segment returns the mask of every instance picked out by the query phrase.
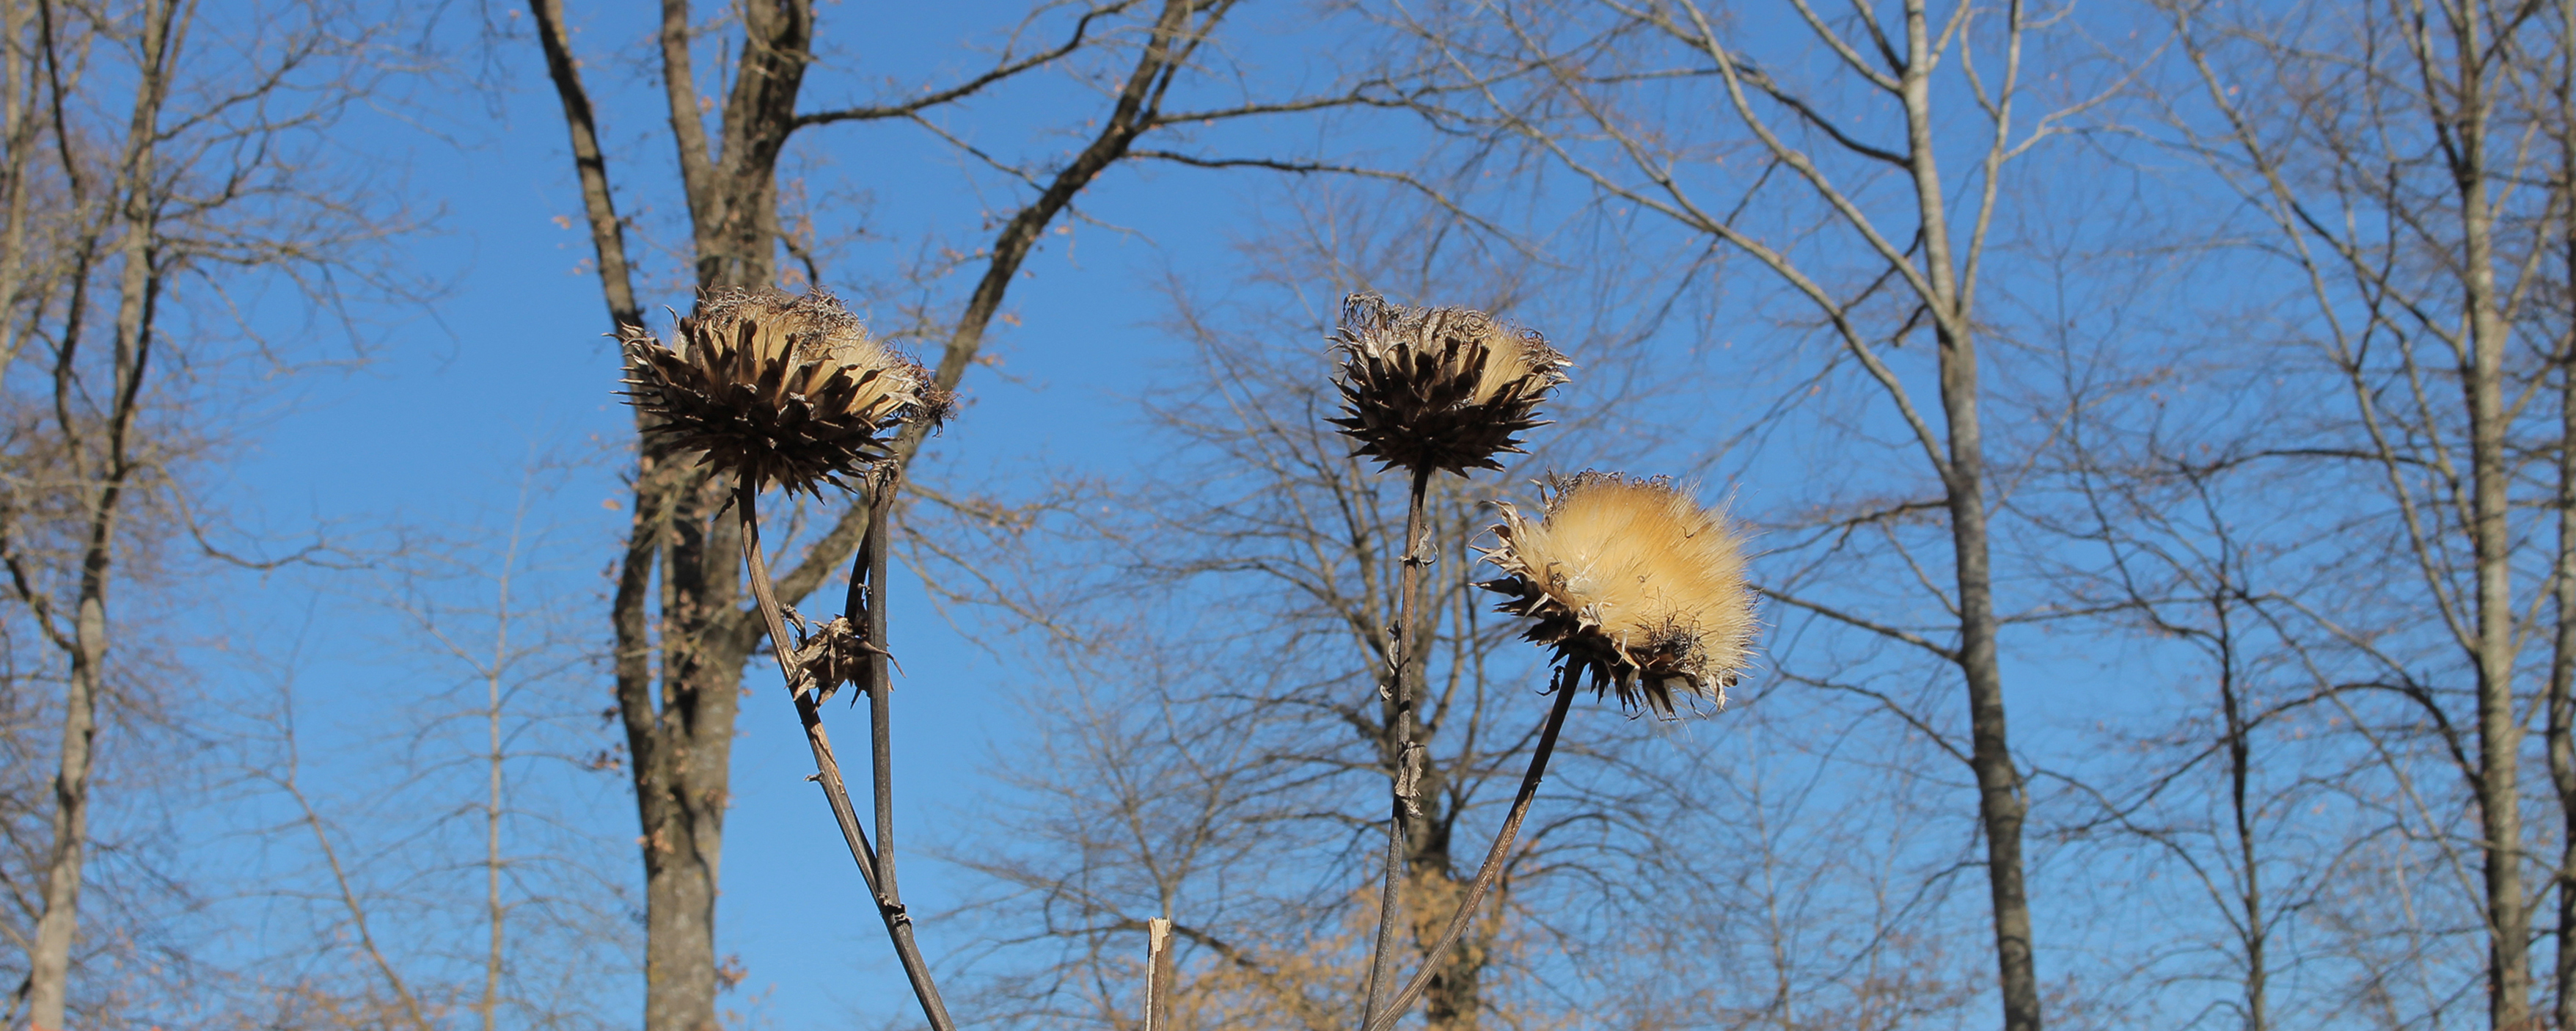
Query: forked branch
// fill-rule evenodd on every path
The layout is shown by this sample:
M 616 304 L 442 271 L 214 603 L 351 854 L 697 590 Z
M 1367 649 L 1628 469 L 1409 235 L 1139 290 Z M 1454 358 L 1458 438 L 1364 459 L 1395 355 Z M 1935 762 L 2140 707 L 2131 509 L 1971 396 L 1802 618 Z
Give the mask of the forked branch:
M 813 779 L 821 786 L 846 843 L 876 904 L 908 979 L 934 1031 L 954 1031 L 954 1026 L 918 947 L 910 916 L 892 890 L 890 863 L 866 840 L 820 717 L 818 691 L 795 659 L 759 541 L 755 483 L 747 478 L 737 489 L 736 504 L 743 529 L 743 546 L 751 586 L 776 659 L 789 688 L 818 770 Z M 888 786 L 880 779 L 878 812 L 881 834 L 887 829 Z M 871 685 L 872 699 L 882 688 Z M 878 745 L 879 757 L 886 755 L 882 744 Z

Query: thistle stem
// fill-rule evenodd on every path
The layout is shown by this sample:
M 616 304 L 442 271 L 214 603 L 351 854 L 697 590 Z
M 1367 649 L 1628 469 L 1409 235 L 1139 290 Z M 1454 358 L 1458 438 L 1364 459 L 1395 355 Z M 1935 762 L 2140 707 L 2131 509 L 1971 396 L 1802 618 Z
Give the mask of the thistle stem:
M 1500 876 L 1504 863 L 1541 782 L 1577 686 L 1580 669 L 1570 663 L 1558 673 L 1555 683 L 1556 699 L 1541 729 L 1540 738 L 1510 810 L 1489 851 L 1483 865 L 1440 940 L 1427 953 L 1423 967 L 1388 1004 L 1383 1012 L 1373 1015 L 1362 1031 L 1389 1031 L 1428 985 L 1446 955 L 1460 941 L 1484 898 Z
M 872 789 L 877 832 L 876 853 L 881 905 L 897 913 L 905 912 L 899 889 L 894 842 L 888 619 L 888 575 L 892 502 L 899 488 L 900 469 L 889 462 L 878 471 L 870 497 L 873 512 L 862 546 L 867 565 L 866 609 L 863 617 L 865 641 L 872 645 L 863 658 L 871 720 Z M 945 1017 L 944 1006 L 925 972 L 916 982 L 917 992 L 923 994 L 926 1010 L 936 1005 L 940 1011 L 933 1021 L 935 1028 Z
M 861 549 L 867 572 L 864 613 L 849 614 L 863 623 L 863 638 L 870 646 L 862 661 L 871 719 L 872 788 L 876 829 L 876 856 L 882 894 L 890 905 L 901 906 L 893 839 L 893 795 L 891 761 L 891 721 L 886 589 L 891 502 L 897 489 L 897 472 L 890 464 L 879 469 L 870 490 L 871 516 Z
M 871 848 L 859 823 L 836 758 L 821 721 L 816 693 L 801 675 L 788 642 L 784 620 L 760 545 L 756 509 L 757 483 L 746 478 L 737 488 L 736 504 L 743 529 L 743 547 L 755 601 L 762 616 L 774 655 L 788 686 L 817 767 L 813 778 L 822 788 L 846 843 L 877 907 L 909 981 L 934 1031 L 956 1031 L 917 944 L 910 916 L 891 894 L 891 876 L 881 883 L 878 853 Z M 881 616 L 873 616 L 870 623 L 881 630 Z M 880 533 L 873 521 L 869 533 L 872 540 Z M 884 872 L 891 874 L 890 855 Z M 880 807 L 885 806 L 880 786 Z
M 1432 468 L 1414 468 L 1408 498 L 1405 545 L 1399 572 L 1399 605 L 1390 636 L 1391 677 L 1395 708 L 1388 729 L 1395 738 L 1396 766 L 1390 788 L 1391 806 L 1379 924 L 1375 940 L 1362 1023 L 1363 1029 L 1375 1020 L 1393 965 L 1393 943 L 1406 862 L 1407 830 L 1415 808 L 1416 787 L 1414 729 L 1416 701 L 1411 674 L 1415 649 L 1413 638 L 1419 601 L 1421 567 L 1429 562 L 1426 496 Z

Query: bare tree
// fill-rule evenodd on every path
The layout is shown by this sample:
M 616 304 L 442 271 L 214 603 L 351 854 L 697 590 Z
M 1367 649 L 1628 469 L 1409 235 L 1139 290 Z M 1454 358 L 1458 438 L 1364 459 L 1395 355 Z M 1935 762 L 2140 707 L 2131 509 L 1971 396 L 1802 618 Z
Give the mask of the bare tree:
M 2552 939 L 2555 954 L 2551 1015 L 2558 1027 L 2576 1026 L 2576 211 L 2562 211 L 2561 274 L 2571 313 L 2556 339 L 2559 416 L 2556 478 L 2557 532 L 2551 570 L 2555 626 L 2543 705 L 2545 711 L 2544 744 L 2549 775 L 2559 808 L 2559 848 L 2554 879 L 2557 901 Z M 2554 88 L 2533 92 L 2546 99 L 2542 123 L 2556 128 L 2559 163 L 2554 190 L 2563 198 L 2576 198 L 2576 5 L 2563 1 L 2556 5 Z
M 1195 360 L 1147 394 L 1158 436 L 1174 454 L 1148 477 L 1100 482 L 1066 471 L 1059 495 L 1014 501 L 1023 478 L 986 496 L 930 492 L 911 517 L 942 528 L 910 535 L 929 580 L 962 600 L 999 604 L 1001 626 L 1028 632 L 1058 678 L 1032 687 L 1032 720 L 1045 729 L 1043 752 L 1013 760 L 1011 785 L 1029 799 L 993 842 L 960 843 L 954 853 L 995 882 L 983 909 L 1004 949 L 989 997 L 995 1019 L 1124 1027 L 1148 920 L 1169 917 L 1181 939 L 1176 1026 L 1345 1027 L 1358 1019 L 1378 909 L 1370 844 L 1385 834 L 1382 792 L 1407 770 L 1396 702 L 1384 696 L 1408 497 L 1322 421 L 1338 412 L 1323 337 L 1343 292 L 1370 288 L 1407 303 L 1464 303 L 1552 331 L 1578 364 L 1573 384 L 1542 411 L 1557 424 L 1530 433 L 1537 456 L 1501 473 L 1435 480 L 1425 500 L 1438 557 L 1425 568 L 1412 662 L 1423 686 L 1414 744 L 1417 808 L 1402 839 L 1398 974 L 1432 963 L 1426 1010 L 1430 1027 L 1545 1026 L 1578 1019 L 1593 991 L 1623 991 L 1604 954 L 1655 963 L 1630 937 L 1663 921 L 1702 852 L 1669 818 L 1693 797 L 1657 724 L 1593 711 L 1564 739 L 1543 811 L 1508 858 L 1495 906 L 1454 953 L 1432 954 L 1535 743 L 1543 658 L 1488 609 L 1472 541 L 1493 519 L 1483 506 L 1538 471 L 1635 456 L 1633 439 L 1610 431 L 1680 398 L 1670 367 L 1640 360 L 1626 346 L 1653 329 L 1661 296 L 1637 285 L 1630 266 L 1551 268 L 1469 230 L 1436 201 L 1414 204 L 1364 191 L 1292 192 L 1243 248 L 1246 268 L 1220 302 L 1177 280 L 1167 331 L 1193 345 Z M 1580 964 L 1563 958 L 1568 942 L 1592 950 Z M 1015 917 L 1035 908 L 1045 924 L 1026 930 Z
M 781 228 L 777 165 L 795 132 L 828 126 L 900 121 L 957 140 L 932 117 L 1037 72 L 1086 67 L 1098 73 L 1104 104 L 1069 155 L 1016 166 L 960 143 L 960 150 L 995 164 L 1023 196 L 971 261 L 975 284 L 951 315 L 935 318 L 938 386 L 954 390 L 979 354 L 1011 284 L 1050 227 L 1071 213 L 1076 197 L 1112 167 L 1134 158 L 1221 165 L 1236 159 L 1139 147 L 1147 137 L 1246 117 L 1287 115 L 1364 103 L 1376 94 L 1364 83 L 1294 97 L 1216 99 L 1228 87 L 1200 71 L 1224 53 L 1210 44 L 1234 7 L 1232 0 L 1115 1 L 1070 8 L 1042 5 L 1011 35 L 1015 41 L 1052 29 L 1056 42 L 1028 50 L 1012 44 L 982 73 L 864 105 L 832 109 L 799 108 L 805 73 L 818 47 L 816 11 L 804 0 L 743 8 L 730 86 L 712 127 L 699 103 L 699 30 L 684 0 L 662 5 L 659 70 L 689 218 L 691 278 L 699 289 L 780 282 L 779 254 L 795 242 Z M 760 619 L 739 600 L 736 528 L 709 518 L 733 491 L 690 465 L 645 456 L 636 468 L 633 516 L 614 603 L 617 695 L 632 758 L 647 876 L 647 1028 L 695 1031 L 712 1025 L 717 984 L 712 932 L 722 816 L 741 665 L 763 636 Z M 532 0 L 530 11 L 563 112 L 612 326 L 641 325 L 642 312 L 596 114 L 559 0 Z M 816 590 L 853 551 L 867 528 L 869 506 L 853 505 L 781 565 L 777 596 L 790 605 Z M 897 466 L 909 465 L 923 438 L 913 431 L 896 446 Z M 820 282 L 823 272 L 806 254 L 804 278 Z M 1273 162 L 1302 171 L 1323 166 Z
M 2532 856 L 2521 812 L 2524 714 L 2516 689 L 2533 593 L 2548 594 L 2554 573 L 2523 579 L 2518 541 L 2539 539 L 2537 529 L 2516 529 L 2516 483 L 2529 453 L 2518 425 L 2541 382 L 2526 359 L 2560 353 L 2552 339 L 2518 340 L 2556 238 L 2543 228 L 2565 212 L 2564 188 L 2525 184 L 2554 175 L 2525 142 L 2536 122 L 2531 104 L 2549 96 L 2536 6 L 2464 3 L 2296 7 L 2256 18 L 2180 5 L 2170 8 L 2201 106 L 2176 120 L 2183 144 L 2206 159 L 2257 215 L 2305 297 L 2294 329 L 2341 382 L 2348 407 L 2336 424 L 2317 427 L 2317 454 L 2349 468 L 2376 493 L 2392 555 L 2412 567 L 2416 599 L 2475 684 L 2463 734 L 2431 690 L 2413 694 L 2448 741 L 2478 825 L 2463 845 L 2476 866 L 2475 912 L 2486 936 L 2486 992 L 2491 1027 L 2523 1028 L 2531 1018 Z M 2373 641 L 2397 678 L 2414 657 L 2388 654 L 2426 642 Z
M 2165 1018 L 2258 1030 L 2278 1026 L 2278 1013 L 2310 1012 L 2310 996 L 2281 1001 L 2272 985 L 2278 973 L 2323 958 L 2285 953 L 2303 912 L 2318 908 L 2354 874 L 2334 857 L 2336 846 L 2368 845 L 2301 818 L 2314 809 L 2337 808 L 2337 784 L 2374 784 L 2375 758 L 2319 719 L 2341 692 L 2369 690 L 2326 675 L 2339 649 L 2331 629 L 2304 611 L 2299 597 L 2347 580 L 2296 516 L 2254 523 L 2270 511 L 2263 477 L 2264 447 L 2281 428 L 2265 420 L 2225 427 L 2238 438 L 2217 450 L 2187 431 L 2169 437 L 2139 405 L 2095 394 L 2081 404 L 2064 453 L 2069 488 L 2084 504 L 2034 522 L 2092 546 L 2068 564 L 2063 605 L 2102 640 L 2166 641 L 2191 657 L 2176 681 L 2170 721 L 2111 732 L 2106 743 L 2135 758 L 2095 779 L 2073 769 L 2051 771 L 2078 799 L 2058 834 L 2112 839 L 2105 863 L 2134 846 L 2149 869 L 2166 870 L 2194 890 L 2169 919 L 2174 929 L 2204 927 L 2193 908 L 2217 915 L 2208 938 L 2188 933 L 2131 959 L 2154 986 L 2215 979 L 2235 986 L 2233 998 L 2182 1000 L 2189 1011 Z M 2176 965 L 2173 954 L 2215 957 Z
M 581 596 L 561 583 L 578 563 L 573 536 L 533 520 L 534 511 L 557 489 L 562 470 L 531 460 L 511 505 L 457 540 L 411 535 L 371 596 L 391 601 L 408 620 L 408 651 L 423 656 L 422 673 L 443 688 L 421 693 L 422 711 L 402 719 L 407 784 L 394 804 L 370 807 L 380 820 L 407 812 L 429 814 L 431 826 L 393 818 L 367 834 L 370 840 L 413 844 L 377 852 L 380 865 L 395 865 L 431 840 L 447 844 L 420 873 L 423 880 L 453 884 L 460 873 L 473 882 L 471 907 L 434 897 L 413 942 L 452 941 L 420 957 L 458 986 L 457 1001 L 483 1028 L 605 1025 L 617 947 L 632 940 L 616 932 L 629 904 L 618 878 L 602 866 L 611 840 L 581 816 L 585 791 L 600 791 L 623 763 L 615 750 L 591 748 L 599 715 L 581 685 L 596 672 L 598 657 L 576 626 Z
M 53 851 L 43 871 L 43 906 L 30 953 L 28 979 L 18 992 L 35 1029 L 64 1029 L 83 864 L 89 836 L 89 794 L 93 741 L 108 649 L 107 601 L 110 571 L 126 494 L 146 465 L 134 439 L 153 347 L 149 314 L 161 286 L 153 255 L 161 199 L 153 195 L 162 175 L 155 161 L 177 45 L 177 3 L 154 3 L 141 10 L 131 124 L 118 159 L 100 232 L 81 243 L 62 334 L 54 340 L 56 420 L 83 530 L 75 588 L 60 600 L 38 586 L 42 574 L 23 554 L 23 545 L 5 552 L 19 599 L 30 607 L 47 637 L 70 660 L 54 789 Z M 88 266 L 111 238 L 119 270 L 111 354 L 104 383 L 93 388 L 81 381 L 81 372 L 98 368 L 80 359 Z M 69 399 L 82 395 L 99 396 L 103 403 L 74 416 Z M 75 193 L 92 188 L 80 171 L 65 169 Z M 9 534 L 13 545 L 27 534 Z
M 287 829 L 309 835 L 329 881 L 323 892 L 341 917 L 328 925 L 343 932 L 368 971 L 359 981 L 365 985 L 351 996 L 370 1000 L 382 1019 L 418 1031 L 433 1027 L 432 1016 L 445 1016 L 445 997 L 424 998 L 419 986 L 397 966 L 405 957 L 388 952 L 385 924 L 373 893 L 362 883 L 366 873 L 345 854 L 343 829 L 325 815 L 301 776 L 306 763 L 297 726 L 293 680 L 284 680 L 272 719 L 279 754 L 253 767 L 254 773 L 292 801 L 295 811 Z
M 13 461 L 0 511 L 0 559 L 9 573 L 8 594 L 42 643 L 63 663 L 44 859 L 34 872 L 33 927 L 22 942 L 29 969 L 11 1004 L 35 1028 L 64 1028 L 73 1003 L 87 869 L 94 838 L 102 716 L 115 702 L 117 670 L 151 665 L 114 654 L 123 632 L 110 602 L 134 582 L 138 550 L 197 530 L 178 491 L 193 435 L 209 433 L 209 420 L 170 419 L 228 360 L 196 342 L 226 338 L 221 319 L 188 320 L 190 300 L 234 282 L 334 268 L 349 270 L 354 247 L 391 229 L 367 200 L 338 197 L 307 158 L 313 133 L 329 126 L 366 79 L 351 56 L 371 45 L 364 35 L 332 32 L 336 12 L 316 5 L 274 11 L 258 43 L 238 48 L 208 42 L 230 27 L 177 0 L 98 4 L 41 2 L 6 5 L 5 159 L 0 165 L 8 256 L 0 259 L 0 358 L 16 383 L 6 445 Z
M 223 743 L 234 769 L 218 789 L 239 819 L 228 821 L 231 845 L 270 857 L 226 889 L 200 920 L 258 922 L 264 946 L 209 963 L 206 1013 L 284 1021 L 286 1012 L 336 1000 L 384 1026 L 431 1029 L 463 1020 L 494 1027 L 597 1028 L 621 1024 L 633 946 L 631 891 L 618 875 L 619 821 L 600 807 L 622 792 L 621 755 L 600 745 L 608 729 L 591 690 L 601 658 L 580 626 L 593 592 L 582 536 L 540 517 L 565 480 L 565 464 L 530 460 L 508 497 L 445 527 L 395 526 L 361 573 L 335 569 L 297 578 L 336 619 L 298 631 L 292 652 L 244 655 L 268 697 L 228 700 L 238 732 Z M 373 634 L 332 631 L 369 622 L 368 612 L 384 617 Z
M 1973 776 L 2003 1027 L 2031 1031 L 2043 1021 L 2022 837 L 2029 802 L 2006 723 L 1992 524 L 1997 500 L 1986 422 L 1989 328 L 1980 301 L 2010 172 L 2096 97 L 2036 97 L 2024 64 L 2040 14 L 2024 3 L 1936 5 L 1923 0 L 1836 16 L 1797 2 L 1791 28 L 1691 0 L 1630 4 L 1484 3 L 1390 15 L 1451 69 L 1450 84 L 1475 97 L 1425 112 L 1569 173 L 1615 215 L 1646 214 L 1764 272 L 1801 312 L 1792 324 L 1824 337 L 1834 352 L 1825 367 L 1876 394 L 1869 418 L 1917 455 L 1925 488 L 1837 505 L 1821 522 L 1789 524 L 1816 553 L 1770 575 L 1767 594 L 1795 617 L 1825 619 L 1951 667 L 1964 696 L 1966 745 L 1953 753 Z M 1851 609 L 1838 597 L 1802 593 L 1832 570 L 1842 541 L 1887 529 L 1894 564 L 1923 589 L 1903 607 L 1938 610 L 1939 618 Z M 1943 533 L 1911 537 L 1891 531 L 1937 513 Z M 1900 717 L 1917 730 L 1947 722 L 1916 711 Z M 1802 43 L 1821 60 L 1800 64 Z

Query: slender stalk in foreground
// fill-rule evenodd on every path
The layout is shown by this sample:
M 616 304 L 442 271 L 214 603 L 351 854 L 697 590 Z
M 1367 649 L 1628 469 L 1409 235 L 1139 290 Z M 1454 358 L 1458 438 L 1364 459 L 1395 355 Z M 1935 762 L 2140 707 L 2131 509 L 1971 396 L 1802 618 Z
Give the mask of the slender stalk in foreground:
M 1380 914 L 1363 1013 L 1363 1026 L 1375 1018 L 1393 966 L 1393 943 L 1406 869 L 1407 830 L 1416 810 L 1415 736 L 1416 694 L 1411 673 L 1422 566 L 1430 561 L 1425 498 L 1433 469 L 1422 467 L 1412 470 L 1406 523 L 1405 548 L 1400 561 L 1398 609 L 1390 636 L 1391 688 L 1396 706 L 1389 728 L 1395 739 L 1397 764 L 1390 788 L 1391 803 Z
M 1447 955 L 1462 938 L 1487 893 L 1498 880 L 1508 854 L 1541 783 L 1574 693 L 1581 668 L 1570 663 L 1561 668 L 1554 685 L 1555 700 L 1542 726 L 1540 738 L 1513 803 L 1483 865 L 1438 942 L 1426 954 L 1422 968 L 1388 1004 L 1383 1011 L 1372 1015 L 1362 1031 L 1384 1031 L 1393 1027 L 1425 989 Z
M 889 462 L 881 465 L 871 479 L 871 517 L 859 557 L 865 568 L 864 594 L 854 584 L 851 597 L 864 607 L 844 608 L 847 616 L 862 623 L 864 689 L 869 700 L 871 723 L 872 791 L 877 832 L 875 888 L 881 909 L 890 921 L 901 923 L 903 941 L 911 942 L 911 921 L 900 894 L 894 846 L 888 611 L 887 599 L 892 503 L 900 486 L 900 468 Z M 907 961 L 907 973 L 938 1031 L 946 1031 L 949 1026 L 943 1003 L 925 968 L 917 970 L 917 949 Z
M 887 905 L 901 909 L 893 841 L 893 807 L 889 660 L 885 601 L 891 501 L 898 487 L 897 474 L 892 464 L 886 464 L 875 474 L 869 500 L 873 509 L 861 552 L 866 564 L 865 609 L 849 611 L 849 617 L 863 621 L 863 640 L 868 645 L 863 668 L 871 721 L 872 788 L 877 833 L 877 855 L 882 894 Z
M 818 771 L 812 779 L 820 784 L 843 836 L 875 902 L 908 979 L 934 1031 L 956 1031 L 918 946 L 910 917 L 893 893 L 891 856 L 870 848 L 821 720 L 817 692 L 804 680 L 789 644 L 783 615 L 762 553 L 756 513 L 757 483 L 747 478 L 738 486 L 736 503 L 743 528 L 743 546 L 754 597 L 765 622 L 774 655 L 789 686 Z M 878 572 L 870 587 L 869 623 L 873 634 L 882 634 L 882 565 L 871 563 Z M 881 837 L 890 826 L 890 786 L 880 773 L 877 789 Z M 872 699 L 883 692 L 882 655 L 870 655 Z M 869 542 L 882 555 L 884 507 L 880 505 L 869 531 Z M 885 725 L 881 720 L 875 728 L 880 769 L 883 765 Z

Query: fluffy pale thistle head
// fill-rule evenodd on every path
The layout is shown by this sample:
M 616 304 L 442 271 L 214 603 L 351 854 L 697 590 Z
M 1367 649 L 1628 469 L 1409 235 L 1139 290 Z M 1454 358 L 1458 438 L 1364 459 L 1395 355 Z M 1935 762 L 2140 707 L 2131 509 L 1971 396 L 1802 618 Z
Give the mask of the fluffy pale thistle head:
M 1565 380 L 1566 359 L 1535 332 L 1508 326 L 1486 314 L 1462 308 L 1411 308 L 1394 305 L 1371 293 L 1346 297 L 1335 341 L 1343 360 L 1334 380 L 1343 397 L 1345 416 L 1329 421 L 1356 442 L 1353 454 L 1374 456 L 1386 465 L 1414 470 L 1443 469 L 1463 474 L 1473 468 L 1501 469 L 1497 455 L 1521 451 L 1517 433 L 1543 424 L 1535 410 L 1548 391 Z
M 1505 576 L 1478 585 L 1509 596 L 1499 610 L 1532 619 L 1524 639 L 1557 649 L 1572 671 L 1590 669 L 1596 684 L 1608 683 L 1625 705 L 1643 704 L 1661 716 L 1672 716 L 1675 693 L 1696 695 L 1722 706 L 1751 654 L 1757 626 L 1741 537 L 1717 511 L 1702 508 L 1665 478 L 1631 478 L 1609 473 L 1587 472 L 1542 483 L 1543 517 L 1532 521 L 1507 503 L 1493 532 L 1498 544 L 1482 552 Z
M 627 360 L 626 397 L 659 420 L 647 439 L 657 450 L 703 450 L 703 461 L 751 479 L 813 493 L 821 482 L 847 487 L 841 478 L 883 457 L 893 430 L 910 419 L 944 419 L 950 400 L 920 365 L 875 341 L 837 299 L 821 289 L 798 297 L 772 289 L 708 291 L 689 316 L 678 320 L 678 340 L 669 347 L 635 327 L 622 340 Z

